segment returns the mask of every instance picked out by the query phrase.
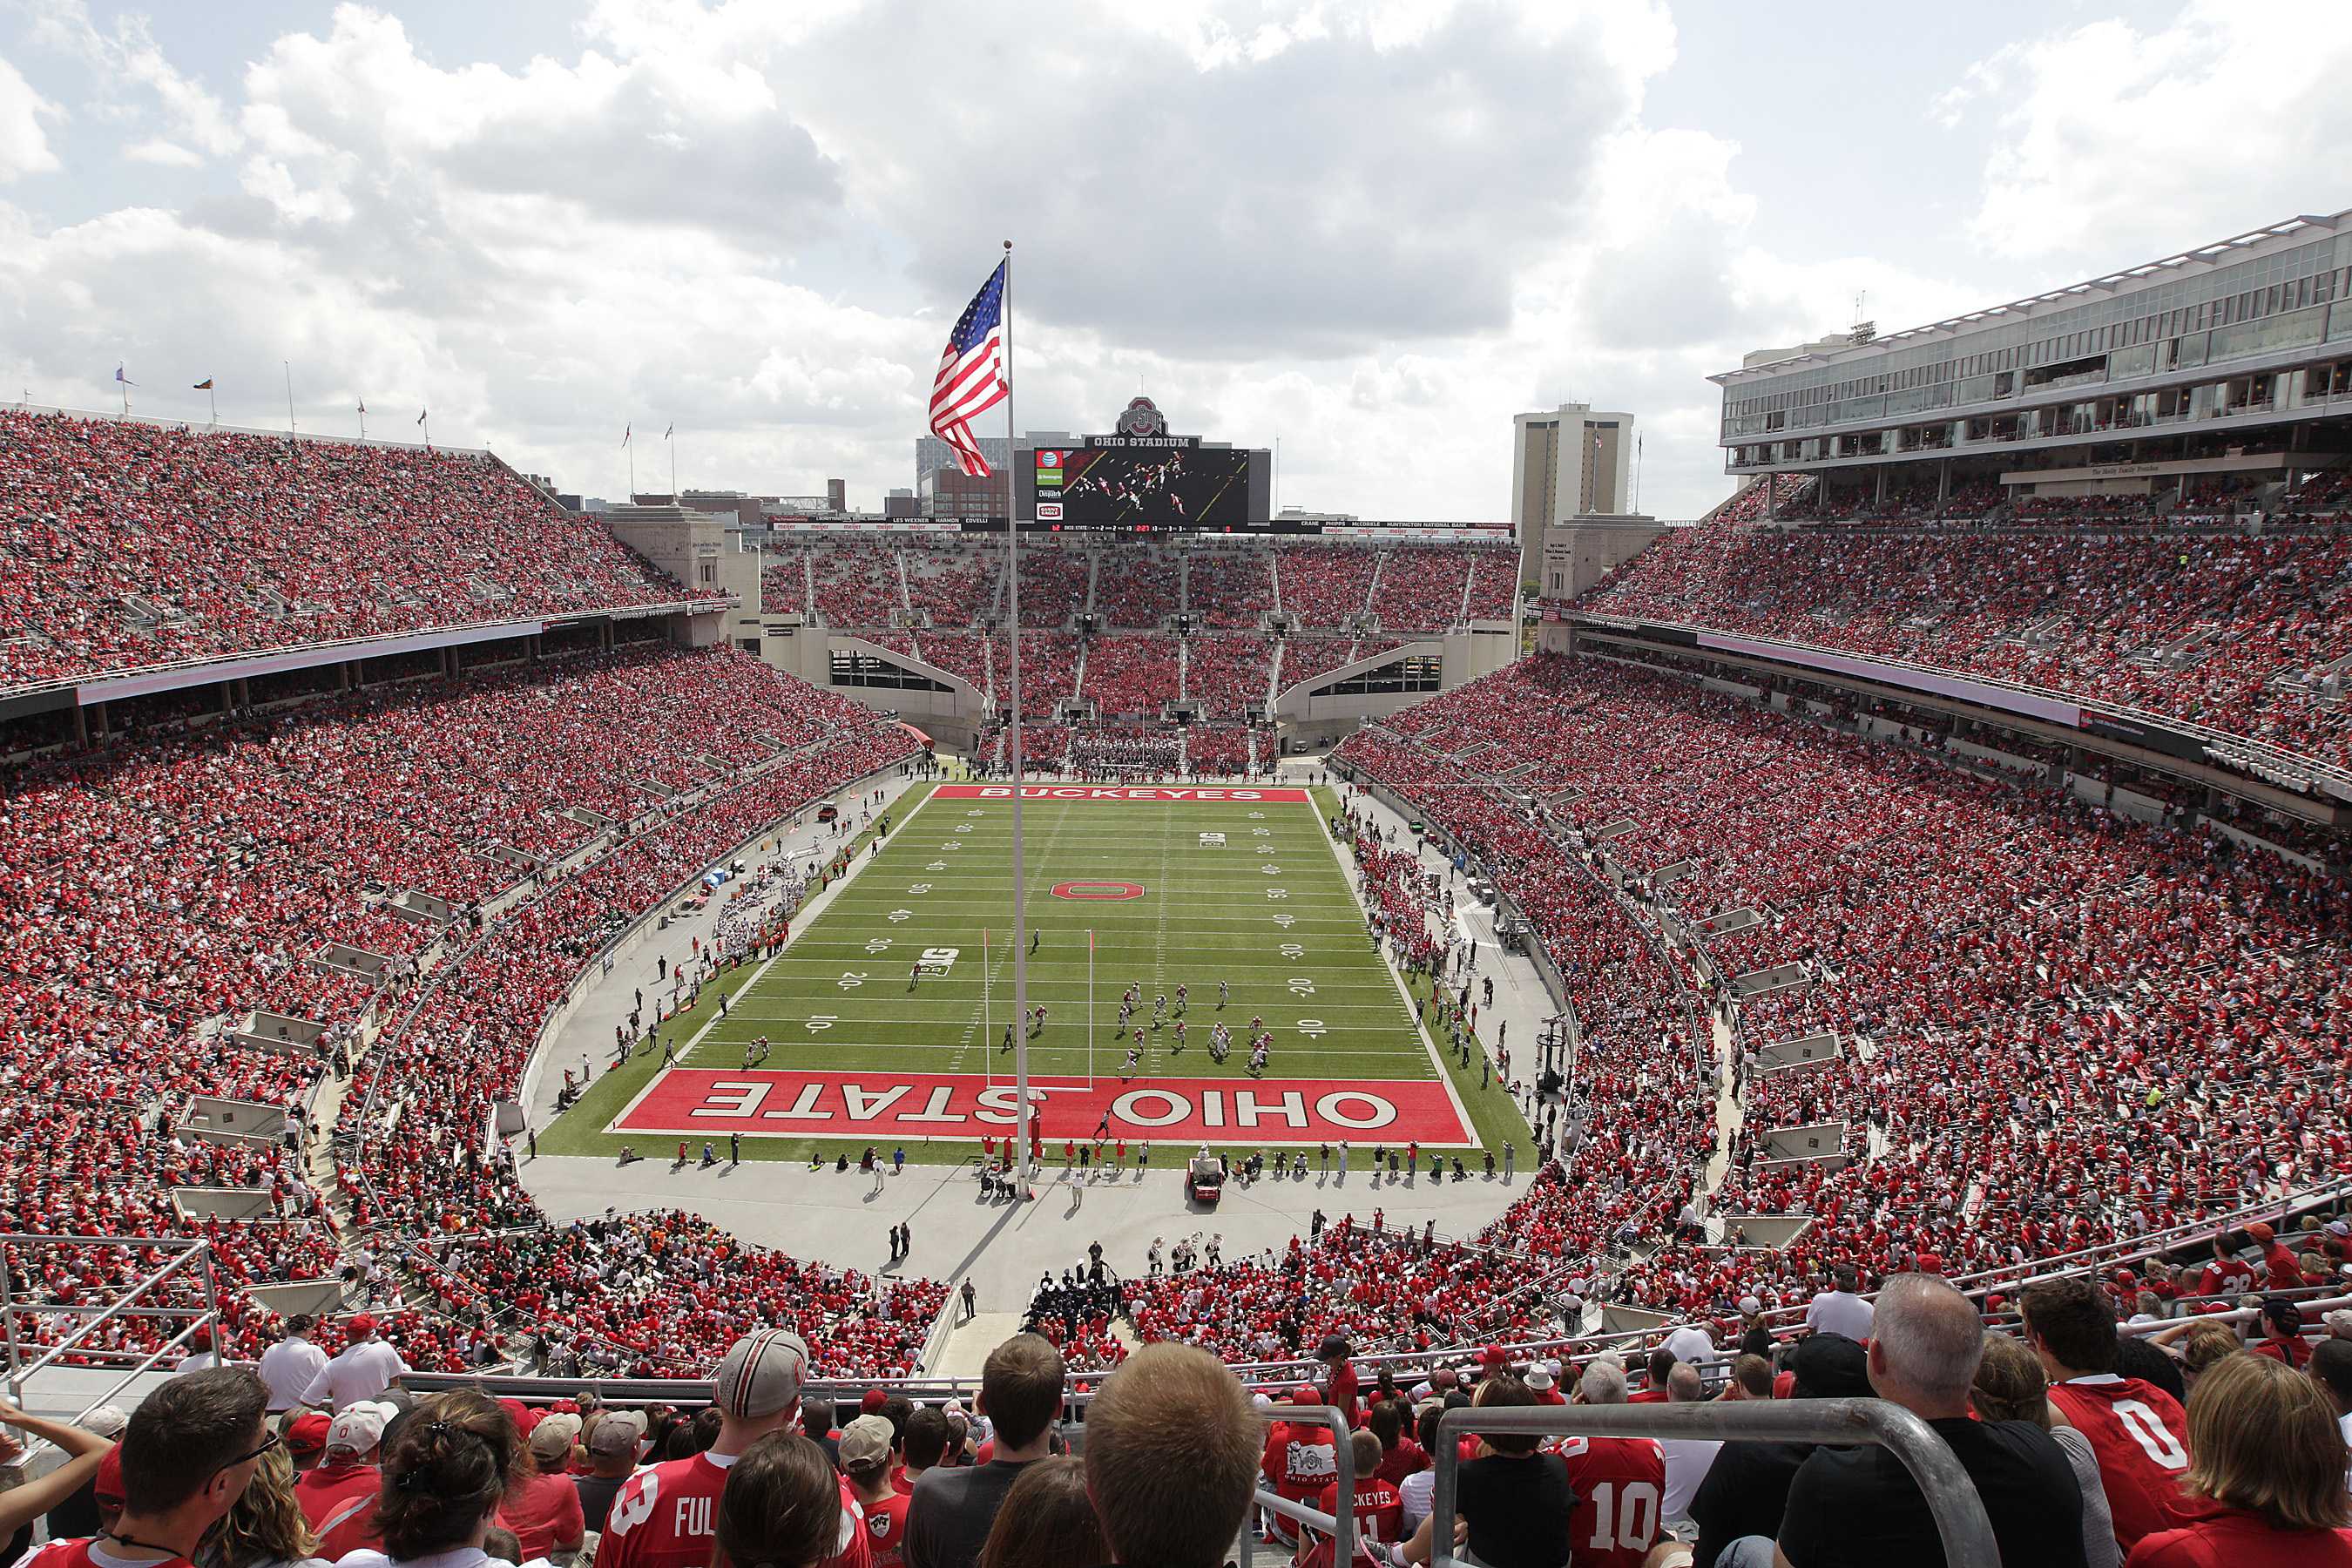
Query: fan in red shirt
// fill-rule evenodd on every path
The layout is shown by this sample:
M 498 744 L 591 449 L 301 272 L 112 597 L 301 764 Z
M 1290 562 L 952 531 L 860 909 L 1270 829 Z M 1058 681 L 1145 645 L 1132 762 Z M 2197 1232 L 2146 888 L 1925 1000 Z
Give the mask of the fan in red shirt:
M 2303 1370 L 2310 1361 L 2314 1350 L 2310 1342 L 2302 1338 L 2303 1315 L 2298 1306 L 2284 1299 L 2273 1297 L 2264 1301 L 2262 1310 L 2263 1337 L 2249 1347 L 2254 1354 L 2280 1362 L 2295 1370 Z
M 2316 1381 L 2274 1362 L 2251 1356 L 2227 1356 L 2200 1377 L 2187 1434 L 2198 1456 L 2196 1473 L 2199 1490 L 2173 1527 L 2144 1536 L 2130 1552 L 2126 1568 L 2344 1568 L 2352 1563 L 2352 1539 L 2344 1478 L 2344 1449 L 2334 1405 Z
M 1666 1469 L 1663 1447 L 1654 1439 L 1575 1436 L 1562 1439 L 1556 1449 L 1567 1467 L 1577 1501 L 1570 1514 L 1568 1541 L 1575 1568 L 1638 1568 L 1661 1534 Z M 1572 1403 L 1595 1405 L 1628 1404 L 1623 1369 L 1612 1356 L 1592 1363 L 1579 1382 Z
M 2049 1378 L 2048 1400 L 2087 1438 L 2097 1460 L 2119 1545 L 2127 1552 L 2141 1537 L 2181 1524 L 2189 1510 L 2180 1485 L 2189 1461 L 2185 1415 L 2170 1394 L 2142 1380 L 2116 1374 L 2118 1336 L 2109 1299 L 2095 1283 L 2080 1276 L 2032 1285 L 2020 1297 L 2027 1342 L 2038 1353 Z
M 2195 1293 L 2200 1297 L 2221 1299 L 2222 1307 L 2231 1304 L 2236 1297 L 2252 1289 L 2255 1269 L 2231 1248 L 2227 1236 L 2214 1237 L 2211 1244 L 2213 1258 L 2200 1276 Z
M 380 1472 L 375 1461 L 383 1433 L 396 1406 L 364 1401 L 342 1410 L 327 1425 L 323 1457 L 319 1466 L 297 1476 L 295 1500 L 320 1542 L 319 1554 L 331 1562 L 352 1551 L 380 1544 L 374 1509 L 380 1487 Z
M 712 1556 L 716 1516 L 730 1468 L 757 1438 L 793 1427 L 809 1355 L 804 1342 L 792 1332 L 770 1328 L 736 1341 L 714 1373 L 714 1405 L 721 1414 L 720 1435 L 707 1453 L 640 1469 L 615 1495 L 598 1550 L 598 1568 L 706 1568 Z M 872 1568 L 862 1507 L 845 1479 L 841 1481 L 842 1510 L 834 1553 L 824 1560 L 824 1568 Z
M 1319 1421 L 1283 1419 L 1271 1424 L 1262 1459 L 1262 1471 L 1281 1498 L 1307 1503 L 1337 1479 L 1336 1446 L 1329 1426 Z M 1291 1395 L 1293 1405 L 1312 1406 L 1321 1404 L 1321 1397 L 1311 1385 L 1300 1385 Z M 1272 1521 L 1277 1536 L 1286 1542 L 1297 1540 L 1297 1522 L 1278 1514 Z
M 1387 1554 L 1372 1549 L 1400 1541 L 1403 1502 L 1397 1488 L 1376 1474 L 1382 1456 L 1379 1439 L 1370 1431 L 1359 1430 L 1349 1436 L 1355 1475 L 1351 1504 L 1355 1539 L 1354 1563 L 1382 1563 Z M 1301 1568 L 1333 1568 L 1335 1541 L 1309 1529 L 1316 1544 L 1302 1562 Z M 1336 1478 L 1318 1493 L 1313 1506 L 1337 1518 L 1339 1509 L 1339 1485 Z
M 131 1415 L 120 1447 L 122 1506 L 107 1536 L 55 1541 L 28 1554 L 23 1563 L 41 1568 L 187 1568 L 201 1544 L 236 1502 L 255 1476 L 262 1455 L 278 1443 L 267 1422 L 268 1387 L 248 1369 L 216 1367 L 174 1376 L 148 1395 Z M 98 1447 L 61 1434 L 54 1437 L 81 1466 L 99 1454 Z M 125 1545 L 142 1553 L 134 1556 L 115 1549 Z
M 2247 1234 L 2263 1250 L 2263 1262 L 2267 1274 L 2266 1288 L 2274 1291 L 2299 1289 L 2309 1283 L 2293 1252 L 2277 1239 L 2273 1228 L 2266 1223 L 2258 1222 L 2247 1226 Z
M 865 1510 L 864 1529 L 873 1568 L 898 1568 L 902 1562 L 905 1522 L 912 1500 L 911 1490 L 900 1491 L 892 1483 L 894 1430 L 887 1417 L 869 1413 L 853 1419 L 842 1431 L 838 1447 L 840 1467 Z
M 1351 1361 L 1352 1349 L 1345 1338 L 1335 1334 L 1327 1337 L 1318 1347 L 1318 1358 L 1327 1365 L 1328 1402 L 1345 1415 L 1352 1425 L 1358 1420 L 1358 1395 L 1360 1381 Z

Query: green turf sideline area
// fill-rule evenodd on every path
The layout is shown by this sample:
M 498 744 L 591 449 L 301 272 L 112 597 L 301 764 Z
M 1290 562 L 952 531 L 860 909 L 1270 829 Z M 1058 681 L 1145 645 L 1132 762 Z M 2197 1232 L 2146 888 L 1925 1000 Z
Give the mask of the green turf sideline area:
M 1336 801 L 1327 789 L 1310 803 L 1025 801 L 1025 916 L 1037 942 L 1028 964 L 1029 1002 L 1047 1007 L 1045 1027 L 1027 1036 L 1033 1074 L 1087 1074 L 1088 930 L 1093 930 L 1093 1073 L 1116 1083 L 1139 1022 L 1146 1035 L 1133 1088 L 1160 1078 L 1247 1084 L 1249 1020 L 1261 1016 L 1275 1036 L 1267 1076 L 1346 1085 L 1381 1080 L 1449 1080 L 1475 1137 L 1488 1148 L 1531 1142 L 1524 1119 L 1499 1083 L 1487 1089 L 1430 1050 L 1392 972 L 1375 947 L 1323 816 Z M 939 798 L 927 790 L 894 810 L 895 830 L 775 960 L 728 971 L 662 1033 L 685 1043 L 681 1066 L 740 1071 L 753 1040 L 769 1037 L 766 1069 L 986 1076 L 1009 1083 L 1013 1057 L 1002 1047 L 1013 1015 L 1009 801 Z M 648 1158 L 668 1159 L 670 1142 L 604 1130 L 652 1084 L 661 1063 L 642 1050 L 540 1135 L 542 1152 L 616 1155 L 625 1141 Z M 808 1160 L 890 1141 L 763 1134 L 744 1138 L 745 1157 Z M 904 1142 L 910 1160 L 955 1161 L 978 1152 L 976 1138 Z M 1139 897 L 1084 901 L 1054 894 L 1069 883 L 1139 885 Z M 1123 1037 L 1116 1029 L 1120 995 L 1139 984 L 1144 1003 Z M 1209 1056 L 1211 1026 L 1228 1024 L 1234 1049 L 1222 1066 Z M 1185 1044 L 1176 1048 L 1177 985 L 1189 986 Z M 1153 998 L 1165 994 L 1171 1010 L 1160 1028 L 1151 1027 Z

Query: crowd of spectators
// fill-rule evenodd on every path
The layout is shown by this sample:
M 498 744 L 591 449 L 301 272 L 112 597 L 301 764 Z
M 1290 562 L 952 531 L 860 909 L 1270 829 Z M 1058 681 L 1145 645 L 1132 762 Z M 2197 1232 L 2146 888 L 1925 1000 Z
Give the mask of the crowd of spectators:
M 1956 1275 L 2139 1235 L 2272 1198 L 2343 1173 L 2352 1143 L 2343 1124 L 2347 901 L 2339 887 L 2281 863 L 2224 863 L 2197 837 L 2120 824 L 2077 804 L 2034 798 L 1929 762 L 1597 660 L 1535 659 L 1400 714 L 1402 736 L 1366 731 L 1339 754 L 1405 793 L 1488 864 L 1548 942 L 1558 942 L 1561 890 L 1601 884 L 1528 872 L 1600 860 L 1589 827 L 1629 818 L 1636 829 L 1608 841 L 1608 857 L 1633 869 L 1685 868 L 1664 888 L 1633 876 L 1629 908 L 1665 910 L 1679 926 L 1741 907 L 1767 911 L 1763 924 L 1703 944 L 1726 976 L 1790 963 L 1809 981 L 1737 1006 L 1742 1053 L 1823 1029 L 1846 1042 L 1839 1062 L 1818 1073 L 1743 1074 L 1743 1121 L 1715 1205 L 1724 1213 L 1812 1215 L 1815 1227 L 1781 1252 L 1726 1254 L 1700 1246 L 1669 1247 L 1624 1277 L 1630 1297 L 1670 1310 L 1727 1313 L 1743 1295 L 1775 1300 L 1840 1260 L 1887 1271 L 1927 1257 Z M 1547 791 L 1581 791 L 1559 814 L 1500 805 L 1447 760 L 1445 748 L 1471 733 L 1507 737 L 1511 759 L 1538 761 Z M 1762 1168 L 1761 1139 L 1775 1127 L 1843 1121 L 1850 1164 Z M 1668 969 L 1636 979 L 1631 1011 L 1637 1041 L 1659 1017 Z M 1597 1051 L 1610 1067 L 1632 1071 L 1670 1063 L 1676 1047 Z M 1714 1139 L 1703 1115 L 1685 1155 L 1646 1168 L 1684 1169 Z M 1555 950 L 1574 994 L 1591 958 Z M 1644 738 L 1638 766 L 1622 749 L 1630 734 Z
M 510 1095 L 538 1023 L 603 938 L 717 855 L 809 799 L 910 751 L 912 740 L 859 705 L 808 689 L 742 653 L 639 645 L 458 678 L 391 684 L 120 745 L 15 773 L 0 834 L 11 914 L 0 980 L 10 1152 L 0 1160 L 0 1198 L 21 1233 L 207 1237 L 215 1242 L 232 1351 L 268 1321 L 238 1290 L 245 1284 L 343 1277 L 354 1290 L 391 1285 L 409 1238 L 536 1221 L 536 1213 L 483 1138 L 489 1095 Z M 346 1128 L 362 1134 L 344 1179 L 362 1234 L 387 1238 L 383 1253 L 341 1233 L 306 1173 L 302 1103 L 314 1081 L 347 1074 Z M 225 1096 L 287 1109 L 286 1139 L 208 1139 L 180 1125 L 191 1099 Z M 190 1187 L 244 1189 L 267 1199 L 258 1219 L 194 1219 L 179 1212 L 173 1193 Z M 158 1266 L 152 1255 L 51 1266 L 53 1289 L 128 1285 L 126 1268 Z M 348 1049 L 363 1024 L 416 1008 L 415 1017 L 352 1069 Z M 425 893 L 455 911 L 450 923 L 393 915 L 387 900 Z M 447 1361 L 459 1342 L 436 1328 L 417 1331 L 417 1354 Z M 382 958 L 382 969 L 320 961 L 328 942 Z M 140 1344 L 149 1321 L 126 1317 L 110 1331 L 117 1345 Z M 364 1128 L 360 1114 L 379 1080 L 399 1084 Z M 266 1020 L 274 1014 L 320 1027 L 316 1044 Z M 39 1285 L 19 1279 L 19 1303 L 43 1300 Z M 399 1138 L 371 1137 L 398 1108 Z M 613 820 L 603 828 L 568 814 L 577 806 Z
M 1247 704 L 1269 701 L 1273 642 L 1262 637 L 1198 635 L 1188 638 L 1184 679 L 1184 697 L 1205 704 L 1207 716 L 1215 719 L 1243 718 Z
M 814 609 L 826 625 L 836 627 L 865 628 L 892 626 L 905 606 L 897 549 L 888 542 L 860 539 L 831 539 L 811 551 L 810 562 Z
M 678 602 L 690 596 L 590 519 L 566 513 L 507 468 L 484 456 L 221 433 L 114 420 L 0 410 L 0 515 L 9 531 L 0 556 L 0 686 L 443 626 Z
M 1078 695 L 1094 700 L 1098 714 L 1105 717 L 1155 715 L 1179 696 L 1181 655 L 1178 639 L 1166 634 L 1129 632 L 1100 635 L 1087 639 L 1083 686 Z
M 1235 550 L 1194 550 L 1186 553 L 1186 609 L 1208 628 L 1218 630 L 1256 630 L 1275 606 L 1272 553 L 1256 547 Z
M 1184 732 L 1189 773 L 1195 777 L 1245 776 L 1258 768 L 1260 753 L 1250 730 L 1234 724 L 1193 725 Z
M 1581 610 L 1801 642 L 2063 691 L 2083 700 L 2147 710 L 2343 763 L 2352 763 L 2352 738 L 2328 665 L 2352 653 L 2340 585 L 2352 563 L 2352 535 L 2326 527 L 2251 537 L 2232 530 L 2142 534 L 2044 531 L 1876 533 L 1842 538 L 1807 530 L 1760 530 L 1717 521 L 1659 542 L 1581 597 Z
M 1082 548 L 1031 548 L 1023 550 L 1020 556 L 1020 625 L 1031 630 L 1068 627 L 1087 601 L 1092 574 L 1092 555 Z
M 1360 546 L 1332 546 L 1287 542 L 1273 547 L 1281 610 L 1309 629 L 1345 629 L 1367 611 L 1381 558 L 1379 551 Z
M 928 547 L 907 547 L 903 551 L 908 593 L 915 611 L 929 616 L 930 625 L 943 628 L 967 627 L 999 615 L 1004 583 L 1003 551 L 986 548 L 968 549 L 959 544 L 934 544 Z
M 1152 544 L 1104 545 L 1097 553 L 1092 612 L 1110 626 L 1150 630 L 1160 627 L 1179 610 L 1181 598 L 1183 565 L 1175 553 Z

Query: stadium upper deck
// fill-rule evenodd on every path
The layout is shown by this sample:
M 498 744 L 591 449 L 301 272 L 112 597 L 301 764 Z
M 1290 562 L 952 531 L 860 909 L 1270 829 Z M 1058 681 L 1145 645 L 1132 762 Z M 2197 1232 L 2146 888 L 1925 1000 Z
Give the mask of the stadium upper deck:
M 1735 473 L 1819 468 L 1984 455 L 2007 464 L 2102 461 L 2074 449 L 2123 439 L 2143 458 L 2150 447 L 2194 447 L 2199 436 L 2228 431 L 2235 441 L 2352 409 L 2352 214 L 2299 217 L 2125 270 L 1874 340 L 1748 366 L 1712 377 L 1724 390 L 1720 438 Z
M 714 595 L 690 593 L 594 522 L 571 515 L 489 454 L 382 443 L 354 444 L 14 409 L 0 416 L 0 702 L 139 671 L 142 691 L 262 672 L 230 661 L 273 654 L 270 668 L 396 652 L 487 635 L 517 637 L 551 623 L 603 615 L 635 616 L 717 608 Z

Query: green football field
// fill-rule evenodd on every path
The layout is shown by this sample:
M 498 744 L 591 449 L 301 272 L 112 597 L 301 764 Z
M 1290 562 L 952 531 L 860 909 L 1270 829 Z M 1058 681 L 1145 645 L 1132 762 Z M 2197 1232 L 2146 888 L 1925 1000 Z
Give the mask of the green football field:
M 1344 1135 L 1365 1150 L 1439 1119 L 1454 1132 L 1427 1143 L 1528 1142 L 1510 1097 L 1430 1051 L 1398 982 L 1376 948 L 1320 812 L 1323 802 L 1024 800 L 1028 1003 L 1047 1009 L 1042 1027 L 1024 1028 L 1032 1078 L 1050 1084 L 1047 1137 L 1088 1136 L 1098 1113 L 1120 1115 L 1114 1136 L 1294 1147 Z M 1007 1026 L 1014 1022 L 1010 802 L 923 791 L 894 808 L 894 830 L 777 957 L 728 972 L 663 1033 L 684 1045 L 675 1072 L 648 1052 L 603 1077 L 540 1141 L 551 1152 L 667 1154 L 677 1138 L 743 1131 L 745 1157 L 793 1158 L 874 1142 L 905 1147 L 910 1158 L 961 1159 L 1002 1130 L 976 1112 L 1012 1107 Z M 1387 1128 L 1300 1131 L 1299 1110 L 1370 1118 L 1386 1102 L 1422 1108 Z M 1263 1083 L 1248 1073 L 1253 1018 L 1273 1035 Z M 1232 1034 L 1225 1061 L 1212 1059 L 1211 1031 L 1222 1021 Z M 1121 1029 L 1120 997 L 1133 986 L 1142 1005 Z

